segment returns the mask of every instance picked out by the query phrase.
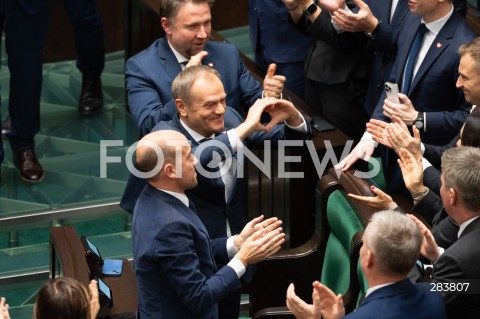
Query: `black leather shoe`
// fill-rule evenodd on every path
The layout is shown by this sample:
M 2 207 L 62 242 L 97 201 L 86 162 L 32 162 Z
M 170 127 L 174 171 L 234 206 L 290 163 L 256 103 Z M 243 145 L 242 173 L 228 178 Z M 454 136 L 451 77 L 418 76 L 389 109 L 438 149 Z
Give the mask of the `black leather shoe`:
M 28 149 L 13 153 L 13 161 L 15 165 L 19 170 L 21 178 L 25 181 L 31 183 L 38 183 L 44 180 L 44 172 L 42 167 L 38 161 L 35 154 L 34 150 Z
M 10 132 L 10 118 L 11 117 L 7 116 L 2 123 L 2 132 L 1 130 L 2 137 L 7 138 Z
M 101 111 L 103 105 L 103 101 L 102 86 L 100 78 L 92 81 L 87 79 L 83 78 L 82 83 L 82 88 L 79 100 L 79 114 L 88 116 L 96 114 Z

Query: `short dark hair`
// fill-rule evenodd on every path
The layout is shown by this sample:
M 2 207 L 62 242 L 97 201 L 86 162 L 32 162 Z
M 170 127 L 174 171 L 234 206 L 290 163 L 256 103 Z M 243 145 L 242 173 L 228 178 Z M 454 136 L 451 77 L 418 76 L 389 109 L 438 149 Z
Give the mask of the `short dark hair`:
M 480 147 L 480 110 L 478 106 L 467 116 L 462 133 L 460 137 L 462 146 Z
M 208 3 L 209 7 L 211 8 L 216 0 L 162 0 L 160 6 L 159 10 L 160 16 L 165 18 L 169 20 L 174 19 L 175 19 L 181 6 L 185 4 L 190 2 L 196 4 L 204 3 Z

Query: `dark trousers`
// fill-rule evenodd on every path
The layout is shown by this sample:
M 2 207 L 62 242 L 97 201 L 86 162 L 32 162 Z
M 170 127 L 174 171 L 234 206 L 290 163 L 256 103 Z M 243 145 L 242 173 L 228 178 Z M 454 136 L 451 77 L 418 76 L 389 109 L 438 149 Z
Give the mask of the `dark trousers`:
M 241 293 L 238 291 L 232 294 L 221 301 L 218 305 L 219 319 L 238 319 L 240 310 Z
M 69 17 L 73 27 L 77 59 L 77 66 L 85 78 L 92 80 L 99 78 L 104 68 L 105 58 L 103 27 L 101 16 L 96 6 L 96 0 L 63 0 L 65 8 Z
M 315 109 L 328 121 L 343 132 L 357 143 L 360 139 L 366 129 L 366 124 L 369 118 L 365 109 L 364 104 L 368 80 L 364 79 L 360 80 L 352 79 L 345 83 L 335 84 L 324 84 L 306 78 L 306 102 Z
M 6 49 L 8 56 L 8 65 L 10 73 L 9 112 L 11 120 L 11 126 L 9 138 L 11 147 L 13 152 L 34 148 L 34 138 L 40 127 L 40 100 L 42 85 L 42 74 L 43 52 L 47 32 L 48 20 L 48 0 L 40 1 L 30 8 L 26 8 L 17 0 L 0 0 L 0 15 L 2 19 L 0 26 L 0 34 L 5 30 L 6 38 Z M 3 161 L 3 148 L 2 146 L 0 157 Z

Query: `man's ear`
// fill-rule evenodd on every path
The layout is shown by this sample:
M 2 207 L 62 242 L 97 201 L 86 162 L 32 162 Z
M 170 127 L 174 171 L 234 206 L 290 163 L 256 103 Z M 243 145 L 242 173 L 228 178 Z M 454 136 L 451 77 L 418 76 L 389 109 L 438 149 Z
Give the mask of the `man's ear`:
M 172 33 L 171 29 L 172 25 L 171 24 L 166 18 L 162 17 L 161 19 L 161 23 L 162 27 L 167 35 L 171 35 Z
M 168 177 L 173 179 L 176 178 L 175 167 L 170 163 L 168 163 L 162 168 L 167 176 Z
M 457 203 L 458 199 L 458 195 L 455 189 L 454 188 L 450 188 L 448 189 L 449 199 L 450 205 L 455 205 Z
M 373 255 L 371 250 L 367 248 L 366 250 L 365 259 L 366 259 L 365 264 L 367 268 L 372 268 L 372 267 L 374 263 L 374 255 Z
M 187 114 L 186 105 L 182 100 L 177 98 L 175 101 L 175 106 L 176 104 L 177 111 L 181 117 L 187 117 Z

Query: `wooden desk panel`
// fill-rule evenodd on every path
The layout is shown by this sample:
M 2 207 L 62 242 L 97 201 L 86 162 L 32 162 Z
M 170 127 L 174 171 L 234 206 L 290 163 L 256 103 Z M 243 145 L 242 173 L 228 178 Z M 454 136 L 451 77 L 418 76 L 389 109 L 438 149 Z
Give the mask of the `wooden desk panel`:
M 87 287 L 89 283 L 89 270 L 85 255 L 84 248 L 73 226 L 65 226 L 61 227 L 52 227 L 50 231 L 51 256 L 50 277 L 54 278 L 60 275 L 74 278 Z M 132 315 L 136 313 L 138 305 L 137 298 L 137 290 L 135 274 L 132 264 L 126 258 L 123 261 L 122 275 L 117 277 L 104 276 L 101 278 L 112 290 L 113 308 L 101 307 L 99 314 L 99 318 L 111 316 L 114 317 L 121 314 Z

